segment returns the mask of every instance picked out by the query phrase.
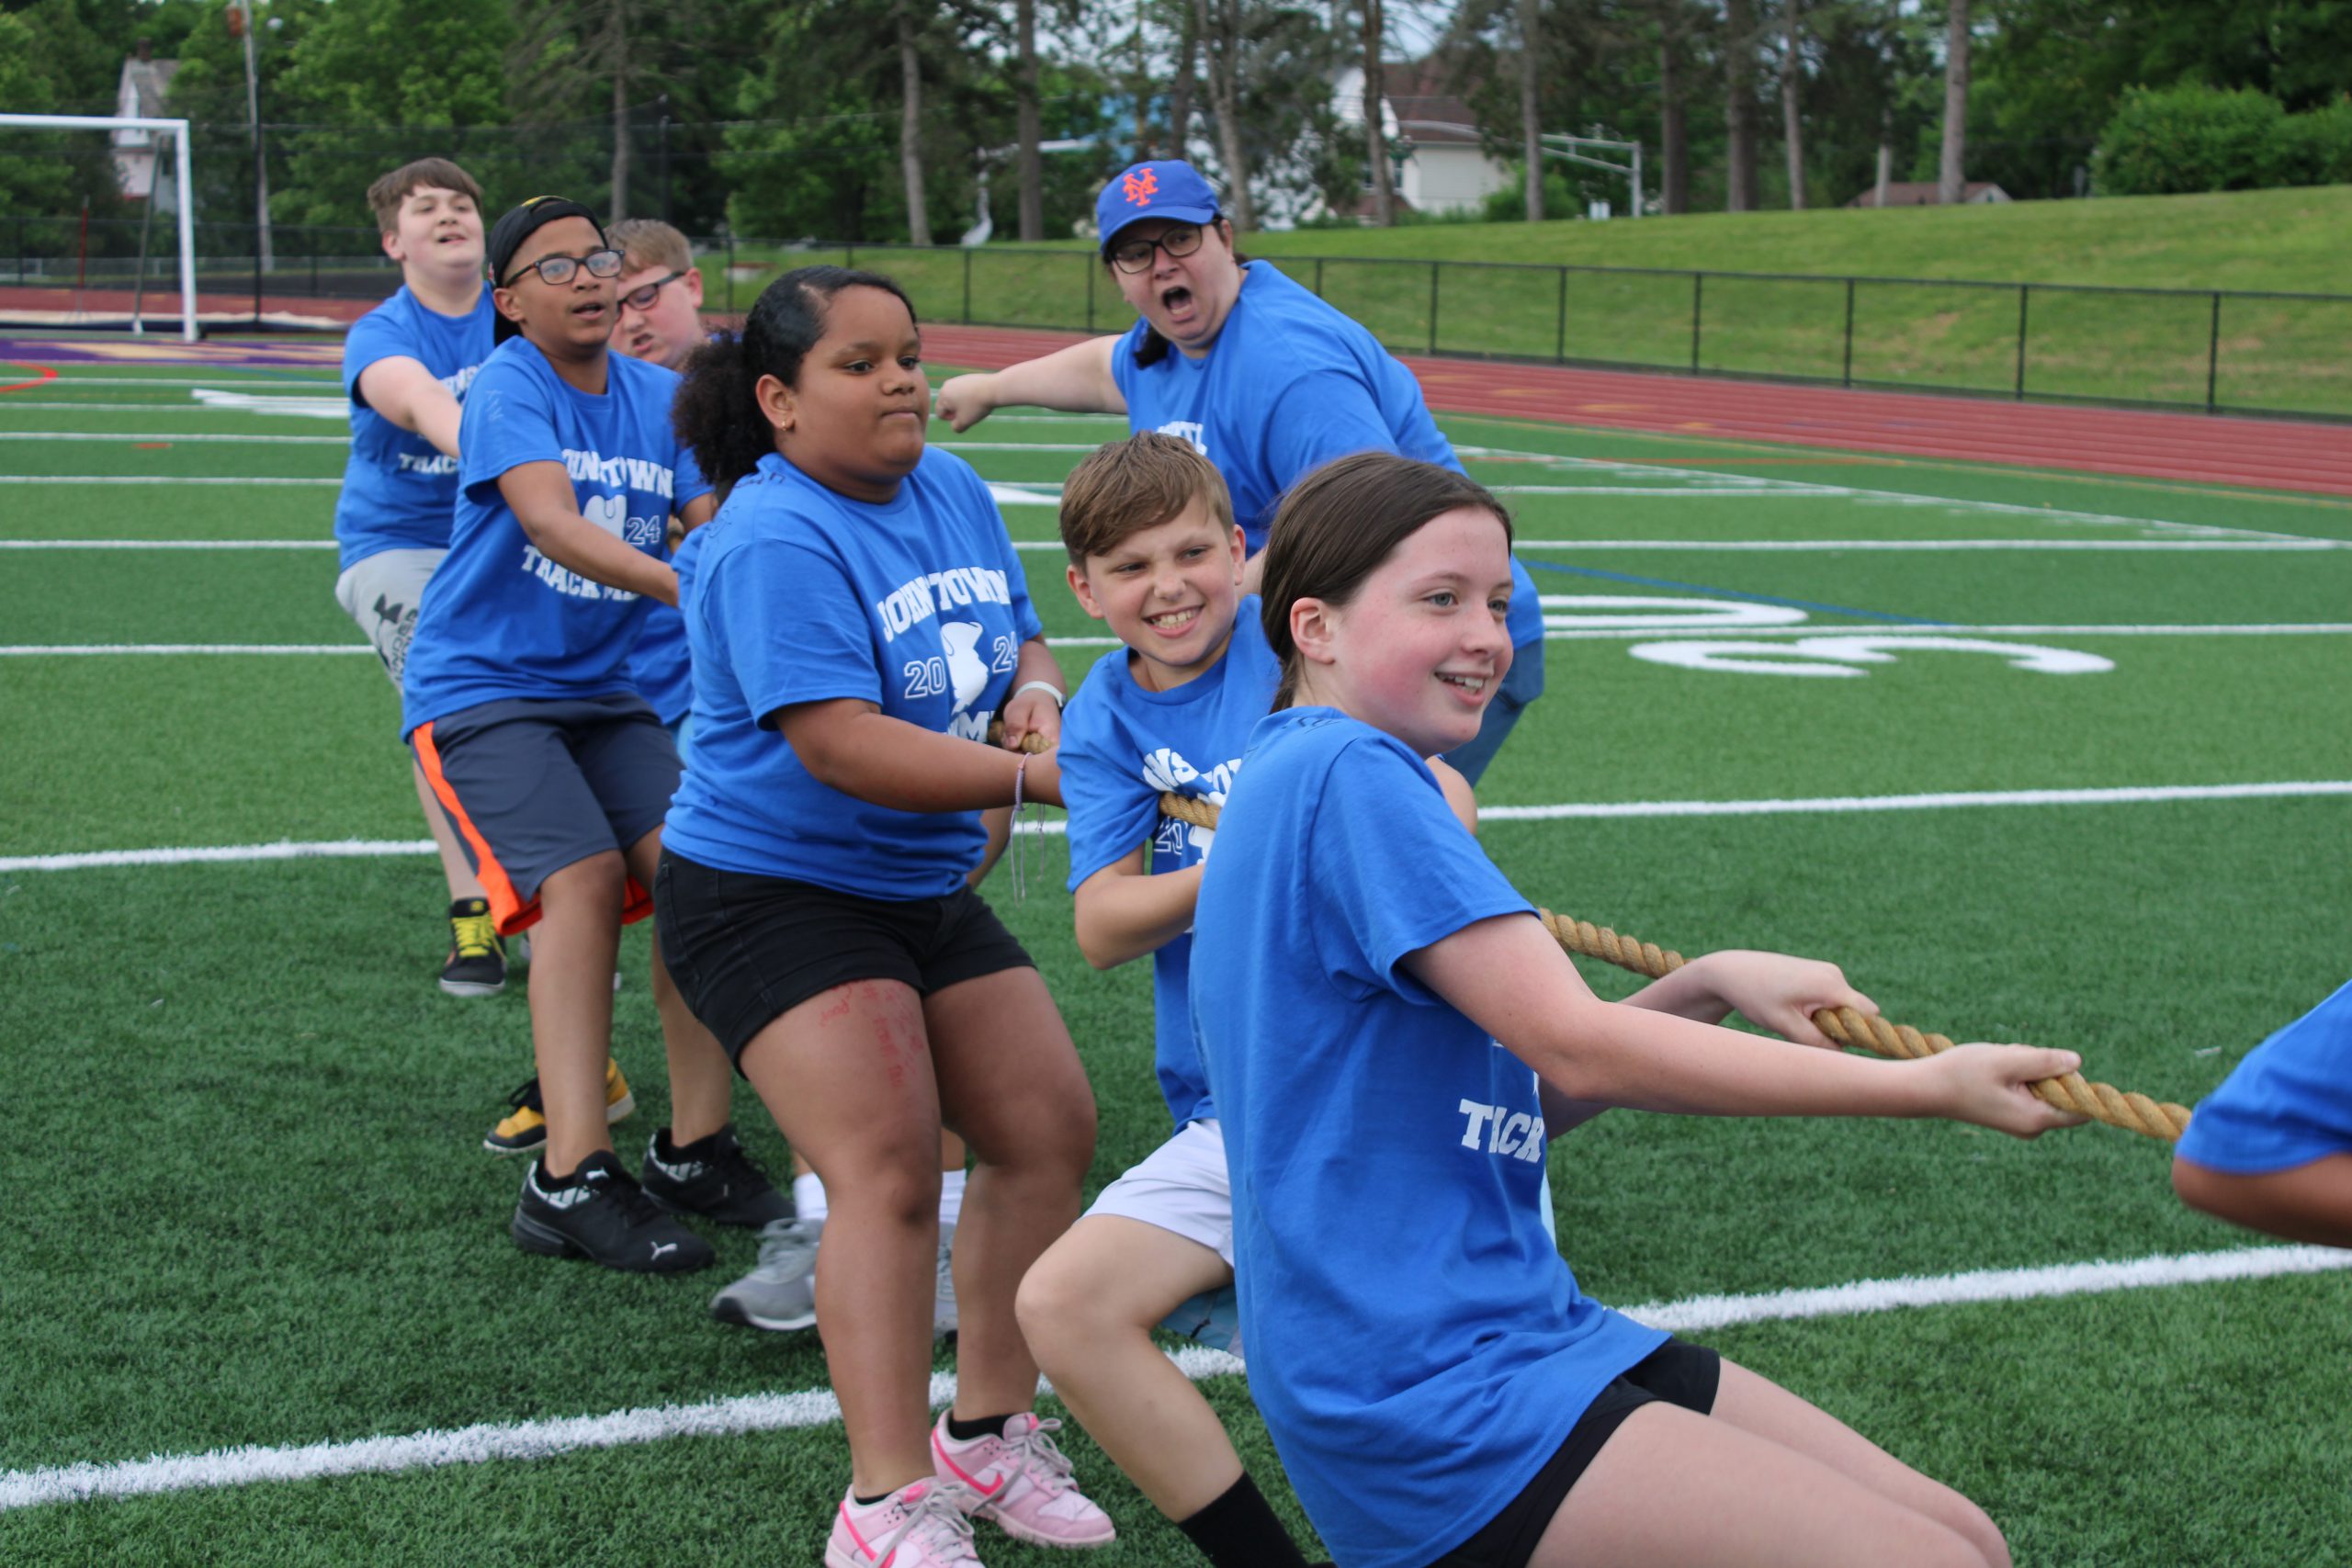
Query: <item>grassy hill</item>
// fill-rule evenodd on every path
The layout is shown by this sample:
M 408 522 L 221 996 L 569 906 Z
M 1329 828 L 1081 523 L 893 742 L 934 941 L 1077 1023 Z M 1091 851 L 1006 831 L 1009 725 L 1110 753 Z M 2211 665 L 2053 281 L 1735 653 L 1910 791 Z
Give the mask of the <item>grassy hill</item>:
M 2145 287 L 2327 292 L 2352 291 L 2345 244 L 2352 231 L 2352 185 L 2170 197 L 2126 197 L 1963 207 L 1711 214 L 1610 221 L 1560 220 L 1536 224 L 1419 224 L 1389 230 L 1312 230 L 1249 235 L 1244 248 L 1266 256 L 1333 255 Z

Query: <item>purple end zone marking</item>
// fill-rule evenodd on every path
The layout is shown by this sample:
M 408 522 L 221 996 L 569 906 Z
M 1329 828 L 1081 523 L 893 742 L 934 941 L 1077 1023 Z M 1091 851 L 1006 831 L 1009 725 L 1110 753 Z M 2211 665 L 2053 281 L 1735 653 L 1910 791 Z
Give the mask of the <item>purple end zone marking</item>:
M 126 333 L 111 339 L 0 338 L 0 358 L 24 365 L 206 366 L 227 369 L 259 367 L 333 368 L 341 363 L 341 339 L 309 341 L 212 339 L 193 344 L 157 333 L 133 337 Z

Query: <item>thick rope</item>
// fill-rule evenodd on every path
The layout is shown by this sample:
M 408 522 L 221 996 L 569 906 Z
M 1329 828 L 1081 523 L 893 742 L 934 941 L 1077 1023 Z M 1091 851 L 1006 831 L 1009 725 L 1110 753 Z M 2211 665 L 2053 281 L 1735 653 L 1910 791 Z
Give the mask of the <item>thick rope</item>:
M 2059 1109 L 2164 1141 L 2177 1141 L 2191 1118 L 2189 1109 L 2086 1079 L 2078 1071 L 2029 1085 L 2036 1097 Z M 1568 953 L 1591 957 L 1651 978 L 1661 978 L 1688 963 L 1682 953 L 1620 935 L 1611 929 L 1538 908 L 1543 926 Z M 1954 1042 L 1945 1035 L 1924 1032 L 1846 1008 L 1815 1010 L 1812 1020 L 1833 1043 L 1898 1059 L 1915 1059 L 1951 1049 Z M 1207 802 L 1170 793 L 1160 796 L 1162 812 L 1186 823 L 1215 829 L 1219 809 Z

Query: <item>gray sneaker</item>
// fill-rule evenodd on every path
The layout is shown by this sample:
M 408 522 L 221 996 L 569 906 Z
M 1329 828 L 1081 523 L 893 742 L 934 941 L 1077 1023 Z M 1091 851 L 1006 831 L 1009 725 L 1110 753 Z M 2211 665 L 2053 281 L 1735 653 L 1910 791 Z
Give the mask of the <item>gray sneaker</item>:
M 933 1317 L 934 1340 L 955 1336 L 958 1327 L 957 1307 L 951 1266 L 954 1226 L 942 1226 L 937 1257 Z
M 719 1292 L 711 1302 L 711 1314 L 719 1321 L 775 1332 L 807 1329 L 816 1323 L 813 1276 L 823 1222 L 794 1219 L 772 1221 L 762 1228 L 758 1264 L 752 1271 Z

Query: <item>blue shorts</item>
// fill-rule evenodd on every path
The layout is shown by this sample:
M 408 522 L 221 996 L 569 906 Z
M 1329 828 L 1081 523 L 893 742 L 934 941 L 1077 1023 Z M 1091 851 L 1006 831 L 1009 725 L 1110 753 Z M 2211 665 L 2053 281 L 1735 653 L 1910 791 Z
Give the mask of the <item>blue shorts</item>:
M 2271 1174 L 2352 1150 L 2352 983 L 2347 983 L 2309 1013 L 2278 1032 L 2245 1057 L 2211 1096 L 2199 1104 L 2177 1149 L 2178 1156 L 2196 1165 L 2236 1175 Z

